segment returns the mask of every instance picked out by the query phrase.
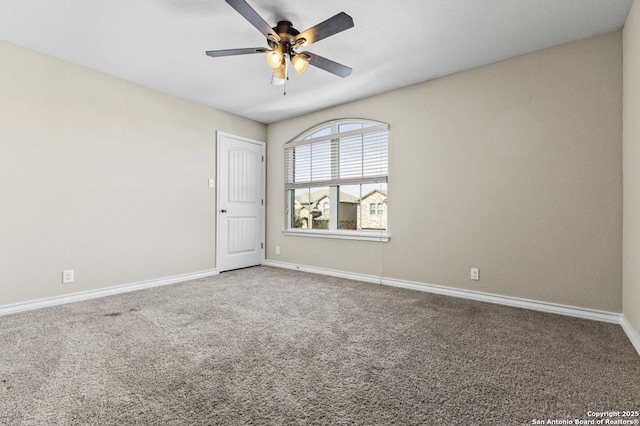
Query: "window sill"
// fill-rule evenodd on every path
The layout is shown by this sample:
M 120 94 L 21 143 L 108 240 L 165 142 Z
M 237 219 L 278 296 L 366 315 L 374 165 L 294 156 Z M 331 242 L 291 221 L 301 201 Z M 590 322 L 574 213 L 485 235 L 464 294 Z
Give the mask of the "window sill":
M 289 236 L 304 237 L 327 238 L 333 239 L 356 240 L 380 242 L 388 242 L 390 239 L 390 235 L 386 233 L 375 232 L 357 231 L 352 232 L 346 231 L 325 231 L 317 230 L 313 231 L 295 230 L 283 230 L 283 235 Z

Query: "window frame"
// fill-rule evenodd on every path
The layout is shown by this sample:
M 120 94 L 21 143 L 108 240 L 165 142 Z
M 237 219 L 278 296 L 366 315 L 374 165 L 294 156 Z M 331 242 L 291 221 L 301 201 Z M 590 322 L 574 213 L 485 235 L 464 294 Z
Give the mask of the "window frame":
M 292 228 L 293 217 L 292 198 L 295 189 L 285 188 L 285 225 L 283 231 L 283 235 L 328 238 L 363 240 L 367 241 L 388 242 L 390 238 L 388 215 L 386 230 L 350 230 L 338 228 L 339 190 L 340 184 L 329 184 L 323 181 L 311 182 L 303 188 L 329 187 L 329 229 Z M 287 149 L 303 145 L 310 145 L 312 140 L 317 143 L 326 140 L 331 141 L 331 145 L 338 142 L 338 137 L 343 138 L 354 135 L 387 131 L 387 150 L 386 157 L 388 162 L 389 145 L 389 124 L 373 120 L 356 118 L 345 118 L 324 122 L 311 128 L 284 144 L 285 166 L 285 182 L 288 178 L 286 169 L 287 157 Z M 363 124 L 363 128 L 339 133 L 340 125 L 351 123 Z M 366 184 L 372 182 L 367 178 L 353 178 L 351 183 L 342 184 Z M 330 128 L 330 134 L 312 138 L 312 134 Z M 337 166 L 338 159 L 332 154 L 331 158 L 332 170 Z M 388 184 L 388 169 L 387 174 L 378 181 Z M 364 210 L 361 199 L 360 210 Z M 379 212 L 376 204 L 376 215 Z

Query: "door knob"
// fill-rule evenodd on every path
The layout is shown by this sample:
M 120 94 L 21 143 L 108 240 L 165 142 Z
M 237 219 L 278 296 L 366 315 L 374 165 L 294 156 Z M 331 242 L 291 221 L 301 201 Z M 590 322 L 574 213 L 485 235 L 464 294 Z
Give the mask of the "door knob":
M 227 210 L 226 209 L 222 209 L 221 212 L 222 213 L 227 213 Z

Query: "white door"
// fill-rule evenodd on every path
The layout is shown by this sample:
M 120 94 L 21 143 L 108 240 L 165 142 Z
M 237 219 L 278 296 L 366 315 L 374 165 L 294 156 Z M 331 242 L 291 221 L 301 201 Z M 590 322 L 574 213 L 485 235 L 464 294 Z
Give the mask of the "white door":
M 218 188 L 217 211 L 217 270 L 221 272 L 234 269 L 262 264 L 264 260 L 264 231 L 265 209 L 264 205 L 265 187 L 265 165 L 264 161 L 265 143 L 218 132 Z

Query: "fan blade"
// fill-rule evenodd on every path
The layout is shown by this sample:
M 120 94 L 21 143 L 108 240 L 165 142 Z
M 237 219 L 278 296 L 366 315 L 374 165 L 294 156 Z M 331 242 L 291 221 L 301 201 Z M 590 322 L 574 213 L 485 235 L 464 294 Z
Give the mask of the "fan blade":
M 352 17 L 342 11 L 334 16 L 320 23 L 315 26 L 304 31 L 295 37 L 295 41 L 297 42 L 302 39 L 306 40 L 297 45 L 304 47 L 311 45 L 311 44 L 351 28 L 355 26 Z
M 280 41 L 280 37 L 252 7 L 244 0 L 226 0 L 226 2 L 248 21 L 266 37 L 268 34 L 272 35 L 276 41 Z
M 308 52 L 301 52 L 309 57 L 309 64 L 341 77 L 344 78 L 349 76 L 352 72 L 352 68 L 346 66 L 333 61 L 315 54 Z
M 259 47 L 257 48 L 248 48 L 232 49 L 220 50 L 206 51 L 206 55 L 213 57 L 218 57 L 239 55 L 259 53 L 267 52 L 269 49 Z

